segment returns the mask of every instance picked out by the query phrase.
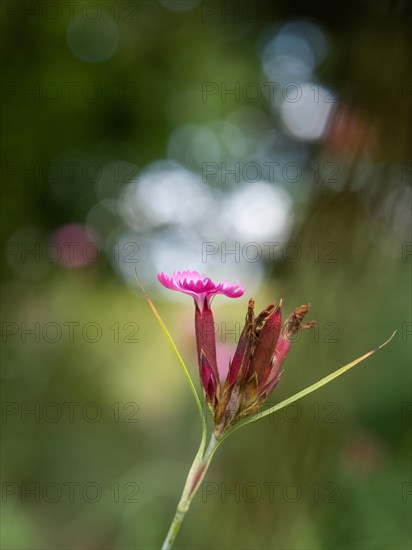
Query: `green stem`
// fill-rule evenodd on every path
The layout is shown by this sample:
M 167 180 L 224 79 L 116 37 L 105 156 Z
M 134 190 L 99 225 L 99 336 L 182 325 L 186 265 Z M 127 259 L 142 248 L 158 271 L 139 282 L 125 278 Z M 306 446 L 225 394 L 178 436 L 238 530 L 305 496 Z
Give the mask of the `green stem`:
M 190 470 L 185 484 L 181 498 L 178 504 L 174 518 L 171 524 L 167 535 L 161 550 L 169 550 L 172 546 L 185 516 L 190 506 L 191 502 L 199 487 L 209 466 L 214 453 L 220 442 L 213 433 L 208 446 L 203 456 L 203 450 L 202 445 L 197 453 Z

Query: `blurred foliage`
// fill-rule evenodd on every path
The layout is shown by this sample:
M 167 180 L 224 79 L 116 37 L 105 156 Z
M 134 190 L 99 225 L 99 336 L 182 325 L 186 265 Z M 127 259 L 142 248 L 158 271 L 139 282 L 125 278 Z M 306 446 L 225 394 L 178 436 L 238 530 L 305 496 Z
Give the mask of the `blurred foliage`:
M 2 109 L 2 231 L 3 254 L 2 315 L 2 549 L 158 549 L 167 529 L 200 437 L 197 412 L 175 358 L 142 296 L 119 276 L 106 255 L 92 265 L 70 270 L 61 265 L 16 270 L 8 261 L 7 242 L 22 229 L 45 238 L 64 224 L 83 224 L 97 201 L 95 183 L 83 177 L 70 178 L 58 193 L 49 182 L 48 169 L 63 158 L 102 165 L 121 159 L 140 169 L 167 156 L 169 135 L 183 124 L 205 125 L 228 116 L 234 106 L 230 101 L 202 101 L 202 82 L 250 82 L 262 79 L 257 43 L 265 32 L 297 18 L 316 22 L 328 39 L 328 55 L 317 71 L 318 78 L 338 92 L 343 124 L 334 140 L 325 138 L 306 145 L 307 165 L 334 163 L 339 166 L 339 185 L 333 187 L 321 176 L 289 189 L 295 205 L 289 241 L 299 243 L 303 255 L 298 261 L 264 259 L 264 278 L 254 296 L 259 307 L 283 296 L 286 312 L 310 300 L 318 328 L 301 336 L 287 360 L 285 376 L 269 401 L 281 400 L 384 341 L 397 328 L 395 341 L 348 375 L 307 398 L 288 411 L 239 431 L 221 447 L 184 523 L 176 546 L 180 548 L 410 549 L 411 368 L 410 219 L 410 106 L 409 1 L 341 3 L 322 2 L 200 2 L 188 11 L 172 11 L 157 0 L 133 2 L 95 2 L 118 23 L 119 45 L 114 55 L 100 64 L 81 61 L 67 44 L 67 14 L 51 22 L 30 12 L 27 2 L 3 2 L 1 43 L 3 60 Z M 193 329 L 193 306 L 186 297 L 171 304 L 157 296 L 156 303 L 195 377 L 197 368 Z M 230 303 L 219 297 L 214 303 L 216 321 L 233 327 L 244 322 L 246 299 Z M 283 131 L 278 116 L 263 98 L 256 106 L 267 114 L 285 150 L 302 144 Z M 103 95 L 97 102 L 85 101 L 81 91 L 90 83 L 98 83 Z M 64 95 L 59 101 L 45 101 L 42 92 L 56 82 Z M 78 83 L 71 101 L 65 82 Z M 214 228 L 207 226 L 204 239 L 215 241 Z M 23 332 L 39 325 L 39 338 Z M 211 183 L 223 194 L 232 187 Z M 210 212 L 210 226 L 223 210 Z M 239 267 L 237 278 L 252 286 Z M 254 8 L 257 17 L 238 16 Z M 119 195 L 128 181 L 117 181 Z M 338 246 L 336 252 L 324 247 L 331 242 Z M 205 21 L 205 9 L 217 11 Z M 24 499 L 25 487 L 36 490 Z M 228 334 L 228 343 L 234 345 L 235 335 Z M 31 6 L 54 5 L 45 0 Z

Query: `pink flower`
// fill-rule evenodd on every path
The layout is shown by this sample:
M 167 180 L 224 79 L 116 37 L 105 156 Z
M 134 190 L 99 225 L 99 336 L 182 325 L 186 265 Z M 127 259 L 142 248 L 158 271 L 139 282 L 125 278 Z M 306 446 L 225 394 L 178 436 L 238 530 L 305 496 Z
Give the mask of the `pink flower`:
M 171 278 L 163 273 L 158 274 L 158 280 L 167 288 L 191 295 L 195 302 L 195 327 L 200 379 L 205 396 L 211 410 L 215 410 L 219 400 L 221 387 L 217 363 L 215 329 L 213 314 L 210 308 L 211 301 L 216 294 L 222 294 L 228 297 L 235 298 L 241 297 L 245 290 L 240 284 L 232 284 L 226 281 L 214 283 L 211 279 L 194 271 L 176 271 Z
M 196 271 L 175 271 L 171 277 L 163 273 L 159 273 L 157 277 L 161 284 L 169 289 L 182 292 L 193 296 L 197 308 L 202 311 L 205 305 L 210 306 L 211 299 L 217 294 L 222 294 L 228 297 L 235 298 L 241 297 L 244 293 L 245 289 L 241 287 L 240 283 L 232 284 L 227 281 L 214 283 L 210 278 L 200 274 Z
M 279 381 L 283 373 L 282 367 L 291 347 L 291 339 L 298 331 L 314 327 L 314 321 L 301 324 L 309 309 L 309 305 L 303 305 L 295 309 L 282 326 L 282 301 L 277 305 L 271 304 L 256 316 L 254 310 L 254 300 L 250 300 L 243 330 L 232 360 L 227 370 L 226 365 L 217 365 L 215 324 L 210 304 L 215 294 L 222 294 L 236 299 L 244 294 L 244 289 L 240 284 L 216 283 L 195 271 L 178 271 L 169 277 L 163 273 L 158 274 L 158 279 L 165 287 L 191 295 L 195 302 L 195 327 L 200 379 L 205 398 L 214 418 L 216 429 L 215 433 L 220 437 L 223 432 L 240 420 L 259 410 Z

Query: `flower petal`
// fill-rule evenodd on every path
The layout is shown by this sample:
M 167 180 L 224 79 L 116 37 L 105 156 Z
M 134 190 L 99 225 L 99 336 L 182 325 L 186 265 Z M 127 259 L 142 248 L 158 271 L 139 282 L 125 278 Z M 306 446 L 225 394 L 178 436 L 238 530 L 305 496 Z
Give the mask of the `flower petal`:
M 195 300 L 197 307 L 202 311 L 205 300 L 208 305 L 212 297 L 217 294 L 222 294 L 228 297 L 235 298 L 241 297 L 244 294 L 245 290 L 240 283 L 233 284 L 226 281 L 222 283 L 218 282 L 213 282 L 210 278 L 198 273 L 197 271 L 175 271 L 171 277 L 162 272 L 157 276 L 160 283 L 167 288 L 173 290 L 182 292 L 191 295 Z

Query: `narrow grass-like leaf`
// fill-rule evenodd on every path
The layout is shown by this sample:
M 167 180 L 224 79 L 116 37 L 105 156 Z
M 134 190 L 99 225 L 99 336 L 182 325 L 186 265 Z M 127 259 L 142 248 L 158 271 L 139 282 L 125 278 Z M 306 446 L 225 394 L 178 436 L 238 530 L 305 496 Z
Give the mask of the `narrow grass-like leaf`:
M 195 399 L 202 423 L 202 442 L 198 454 L 202 454 L 205 446 L 207 434 L 206 429 L 206 418 L 197 392 L 191 377 L 187 368 L 169 332 L 152 301 L 142 285 L 138 277 L 137 272 L 135 272 L 136 277 L 139 287 L 143 293 L 159 324 L 170 343 L 175 353 L 187 379 Z
M 236 430 L 241 427 L 265 417 L 280 410 L 320 388 L 346 372 L 388 344 L 393 338 L 396 332 L 396 330 L 390 338 L 378 347 L 370 351 L 327 376 L 310 386 L 279 403 L 259 413 L 236 424 L 232 429 L 228 430 L 219 442 L 219 445 L 228 436 Z

